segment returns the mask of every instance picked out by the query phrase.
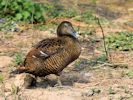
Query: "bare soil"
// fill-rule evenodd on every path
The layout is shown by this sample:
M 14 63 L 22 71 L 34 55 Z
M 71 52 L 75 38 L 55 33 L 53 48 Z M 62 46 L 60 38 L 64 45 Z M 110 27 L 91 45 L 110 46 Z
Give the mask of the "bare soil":
M 51 75 L 46 78 L 39 78 L 38 76 L 37 83 L 37 87 L 31 87 L 28 89 L 18 89 L 15 87 L 13 87 L 15 80 L 16 75 L 11 75 L 10 73 L 14 68 L 12 61 L 16 52 L 22 52 L 25 56 L 28 52 L 32 47 L 32 46 L 42 39 L 54 37 L 56 36 L 56 26 L 49 27 L 47 30 L 42 31 L 35 29 L 25 27 L 22 32 L 9 32 L 6 35 L 4 32 L 0 32 L 0 76 L 4 76 L 4 80 L 0 84 L 0 100 L 58 100 L 133 100 L 133 78 L 126 74 L 133 69 L 133 51 L 128 51 L 123 54 L 124 52 L 114 51 L 109 54 L 112 54 L 110 60 L 115 64 L 126 64 L 127 67 L 119 65 L 114 67 L 106 62 L 104 63 L 99 63 L 95 62 L 95 58 L 105 53 L 102 47 L 103 47 L 102 35 L 101 30 L 98 25 L 89 25 L 82 22 L 76 21 L 73 19 L 64 18 L 56 19 L 51 22 L 55 21 L 58 25 L 60 21 L 67 20 L 73 23 L 74 27 L 78 27 L 80 24 L 80 31 L 81 33 L 85 31 L 89 28 L 95 29 L 96 33 L 91 36 L 80 34 L 79 38 L 82 48 L 82 52 L 79 58 L 74 62 L 64 69 L 62 74 L 60 77 L 64 87 L 57 87 L 56 85 L 57 81 L 55 76 Z M 120 3 L 116 0 L 108 1 L 110 0 L 98 0 L 98 9 L 109 10 L 105 11 L 100 10 L 100 15 L 109 19 L 113 24 L 104 25 L 103 27 L 105 35 L 110 34 L 114 32 L 129 31 L 133 31 L 133 26 L 130 24 L 125 24 L 125 22 L 129 22 L 133 21 L 132 2 L 124 0 Z M 84 9 L 94 9 L 89 0 L 75 0 L 75 2 L 71 0 L 66 1 L 62 0 L 62 4 L 66 4 L 65 7 L 74 5 L 79 7 L 80 10 L 84 11 Z M 96 40 L 96 43 L 91 42 L 92 40 Z M 111 12 L 108 14 L 103 13 L 110 11 Z M 110 10 L 106 9 L 107 6 Z M 113 14 L 114 15 L 109 15 L 109 14 Z M 46 24 L 47 25 L 50 23 Z

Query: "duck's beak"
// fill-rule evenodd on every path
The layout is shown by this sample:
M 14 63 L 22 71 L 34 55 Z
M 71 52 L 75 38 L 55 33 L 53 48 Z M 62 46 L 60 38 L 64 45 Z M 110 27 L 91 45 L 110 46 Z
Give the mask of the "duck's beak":
M 78 38 L 78 33 L 77 32 L 73 32 L 72 35 L 73 37 Z

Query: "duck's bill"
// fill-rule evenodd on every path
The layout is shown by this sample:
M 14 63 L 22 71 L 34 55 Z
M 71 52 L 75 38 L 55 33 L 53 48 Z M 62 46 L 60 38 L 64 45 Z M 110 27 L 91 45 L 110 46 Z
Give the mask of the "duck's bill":
M 73 37 L 78 38 L 78 33 L 76 32 L 74 32 L 72 33 Z

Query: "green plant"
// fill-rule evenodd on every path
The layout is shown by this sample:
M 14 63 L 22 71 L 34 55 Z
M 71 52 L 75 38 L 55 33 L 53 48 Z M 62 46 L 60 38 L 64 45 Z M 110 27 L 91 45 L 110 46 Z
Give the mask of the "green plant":
M 19 90 L 19 89 L 15 84 L 11 84 L 11 92 L 14 96 L 14 100 L 18 99 L 17 98 L 17 94 Z
M 5 33 L 4 36 L 4 38 L 9 39 L 13 38 L 13 34 L 9 33 Z
M 100 18 L 100 21 L 101 25 L 106 25 L 106 26 L 111 24 L 112 25 L 114 24 L 110 23 L 112 22 L 105 18 Z
M 43 5 L 38 3 L 35 3 L 31 0 L 0 0 L 0 17 L 4 17 L 4 19 L 6 15 L 6 18 L 11 18 L 15 20 L 19 20 L 33 22 L 40 22 L 45 21 L 43 14 L 44 10 Z
M 93 94 L 97 94 L 101 93 L 101 90 L 97 88 L 92 88 Z
M 117 32 L 119 33 L 110 34 L 112 35 L 108 36 L 106 40 L 108 48 L 111 49 L 116 49 L 125 51 L 129 50 L 133 50 L 133 32 Z
M 93 35 L 95 33 L 95 29 L 88 29 L 80 34 L 84 35 Z
M 64 10 L 64 7 L 56 2 L 54 2 L 54 3 L 50 5 L 51 4 L 44 4 L 44 8 L 46 12 L 46 17 L 50 18 L 54 18 L 59 16 L 61 12 L 65 11 Z
M 104 54 L 101 55 L 96 58 L 96 61 L 106 62 L 107 60 L 107 56 Z
M 81 15 L 81 21 L 82 21 L 88 24 L 96 22 L 95 21 L 95 17 L 92 13 L 92 11 L 88 11 L 84 13 Z
M 4 79 L 4 78 L 2 74 L 0 74 L 0 83 L 3 83 Z
M 71 18 L 77 16 L 78 13 L 74 10 L 70 9 L 66 10 L 68 9 L 64 9 L 64 11 L 63 11 L 58 15 L 61 17 L 66 17 Z
M 113 95 L 117 93 L 111 86 L 109 89 L 109 94 L 113 94 Z
M 36 25 L 32 28 L 35 29 L 37 29 L 42 30 L 42 31 L 47 29 L 47 26 L 46 26 L 42 24 L 43 25 Z
M 133 78 L 133 71 L 131 70 L 126 73 L 126 74 L 129 78 Z
M 0 75 L 0 84 L 1 82 L 0 89 L 0 98 L 2 96 L 4 100 L 7 100 L 5 93 L 5 88 L 4 77 L 1 73 Z
M 11 91 L 13 94 L 17 94 L 18 92 L 18 88 L 15 84 L 11 84 Z
M 22 53 L 16 53 L 14 57 L 13 62 L 16 66 L 19 65 L 21 65 L 23 61 L 23 57 L 24 57 Z
M 93 4 L 96 4 L 97 0 L 91 0 Z

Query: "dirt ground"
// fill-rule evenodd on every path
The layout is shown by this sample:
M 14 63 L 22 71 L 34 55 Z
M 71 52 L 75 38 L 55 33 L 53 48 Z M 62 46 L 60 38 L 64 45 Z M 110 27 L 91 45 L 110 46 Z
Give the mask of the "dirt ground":
M 83 22 L 75 21 L 74 19 L 62 18 L 54 20 L 58 25 L 62 20 L 66 20 L 71 21 L 75 28 L 80 25 L 80 33 L 86 31 L 86 29 L 91 28 L 95 29 L 96 33 L 91 36 L 80 34 L 79 38 L 82 48 L 82 52 L 79 58 L 74 62 L 64 69 L 62 75 L 60 76 L 62 81 L 63 87 L 56 86 L 56 77 L 53 75 L 51 75 L 46 78 L 37 78 L 37 87 L 31 87 L 28 89 L 23 88 L 18 90 L 14 83 L 16 80 L 17 75 L 11 75 L 10 72 L 15 68 L 12 63 L 15 53 L 20 52 L 26 55 L 28 51 L 32 48 L 32 46 L 42 39 L 54 37 L 56 36 L 56 25 L 51 27 L 51 26 L 46 30 L 41 31 L 41 30 L 29 28 L 26 26 L 22 32 L 9 32 L 6 35 L 4 32 L 0 32 L 0 75 L 4 77 L 3 82 L 0 83 L 0 100 L 58 100 L 133 100 L 133 77 L 129 77 L 131 76 L 126 74 L 133 70 L 133 63 L 132 65 L 133 57 L 133 52 L 131 51 L 121 52 L 117 51 L 113 52 L 111 60 L 114 64 L 124 63 L 128 66 L 113 66 L 106 62 L 99 63 L 95 62 L 95 58 L 96 58 L 100 55 L 104 54 L 102 36 L 101 30 L 98 25 L 93 26 L 86 24 Z M 104 14 L 101 10 L 100 14 L 104 17 L 108 18 L 112 24 L 104 25 L 103 27 L 105 35 L 110 34 L 114 32 L 129 31 L 133 31 L 133 12 L 132 3 L 125 3 L 125 0 L 119 4 L 118 0 L 112 0 L 112 3 L 108 0 L 102 0 L 98 2 L 98 7 L 101 9 L 108 7 L 113 10 L 110 12 L 114 15 Z M 94 8 L 87 3 L 91 0 L 75 0 L 75 2 L 71 0 L 66 1 L 62 0 L 63 4 L 67 4 L 64 6 L 73 6 L 68 4 L 68 2 L 73 2 L 70 4 L 74 4 L 79 7 L 78 10 L 84 11 L 84 9 L 92 9 Z M 90 42 L 95 38 L 96 42 Z M 125 24 L 125 22 L 130 22 L 131 24 Z M 0 80 L 2 80 L 1 78 L 0 76 Z

